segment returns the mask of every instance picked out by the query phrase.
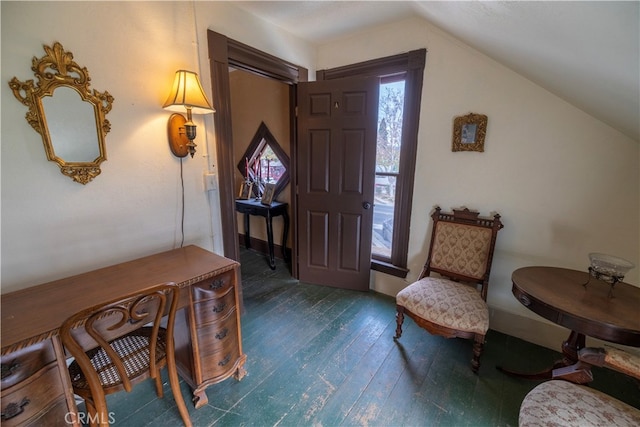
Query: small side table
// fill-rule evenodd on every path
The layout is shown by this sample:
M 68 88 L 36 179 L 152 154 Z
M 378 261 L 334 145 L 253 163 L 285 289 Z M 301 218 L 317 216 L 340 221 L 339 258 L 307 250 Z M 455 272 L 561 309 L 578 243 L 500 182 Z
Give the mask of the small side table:
M 278 216 L 282 216 L 284 222 L 282 244 L 282 248 L 283 258 L 287 261 L 286 245 L 289 227 L 288 204 L 274 201 L 269 205 L 264 205 L 258 200 L 253 199 L 243 200 L 238 199 L 235 201 L 236 211 L 244 214 L 245 242 L 245 247 L 250 249 L 250 215 L 265 217 L 266 222 L 269 254 L 269 264 L 271 269 L 275 270 L 275 264 L 273 234 L 272 218 Z

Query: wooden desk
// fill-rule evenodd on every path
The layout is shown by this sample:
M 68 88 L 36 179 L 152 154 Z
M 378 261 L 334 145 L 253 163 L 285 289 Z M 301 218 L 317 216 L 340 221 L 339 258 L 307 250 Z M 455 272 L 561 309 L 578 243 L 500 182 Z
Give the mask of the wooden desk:
M 267 230 L 267 234 L 269 253 L 269 265 L 273 271 L 275 267 L 273 233 L 272 218 L 278 216 L 282 216 L 284 222 L 282 244 L 283 259 L 287 260 L 286 245 L 289 227 L 288 204 L 279 202 L 272 202 L 271 205 L 264 205 L 258 200 L 251 199 L 247 200 L 242 200 L 238 199 L 235 203 L 236 207 L 236 211 L 244 214 L 245 242 L 245 247 L 250 249 L 250 223 L 249 219 L 250 215 L 261 216 L 265 218 Z
M 159 283 L 171 281 L 180 286 L 180 310 L 177 315 L 175 332 L 176 356 L 179 373 L 192 388 L 196 409 L 207 403 L 206 387 L 234 375 L 240 380 L 245 373 L 243 366 L 247 357 L 242 353 L 239 302 L 238 263 L 194 246 L 187 247 L 165 252 L 2 295 L 1 302 L 2 388 L 3 414 L 7 404 L 22 400 L 27 392 L 32 393 L 43 388 L 63 390 L 63 396 L 43 397 L 41 405 L 50 405 L 56 400 L 57 410 L 44 417 L 57 424 L 61 415 L 76 410 L 66 367 L 66 359 L 58 334 L 59 327 L 67 317 L 85 308 L 114 299 Z M 36 409 L 43 410 L 31 396 L 27 414 L 16 414 L 15 420 L 26 420 Z M 215 337 L 218 329 L 228 331 L 221 338 Z M 66 399 L 66 405 L 59 404 Z
M 571 330 L 569 337 L 562 345 L 563 365 L 568 366 L 578 362 L 577 352 L 585 346 L 585 335 L 603 340 L 629 346 L 640 347 L 640 288 L 621 282 L 616 284 L 611 297 L 609 297 L 610 284 L 589 278 L 589 272 L 551 267 L 525 267 L 514 271 L 512 275 L 512 292 L 517 299 L 529 309 L 548 320 Z M 535 378 L 550 378 L 552 369 L 535 375 Z

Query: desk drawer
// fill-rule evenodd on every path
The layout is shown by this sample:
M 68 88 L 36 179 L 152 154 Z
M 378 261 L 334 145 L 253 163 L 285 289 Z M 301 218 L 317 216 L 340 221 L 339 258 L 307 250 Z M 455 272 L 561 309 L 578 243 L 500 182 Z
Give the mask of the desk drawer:
M 231 344 L 237 347 L 237 313 L 234 308 L 227 313 L 227 316 L 220 321 L 203 326 L 198 326 L 196 331 L 200 345 L 201 353 L 205 354 L 220 351 L 227 347 Z
M 230 336 L 223 347 L 218 351 L 211 351 L 213 347 L 207 346 L 201 347 L 200 356 L 202 364 L 202 373 L 204 378 L 211 379 L 228 373 L 234 366 L 240 355 L 239 352 L 239 347 L 237 341 L 237 337 L 234 335 Z
M 235 284 L 235 272 L 232 270 L 198 283 L 192 286 L 193 297 L 194 301 L 199 301 L 218 298 L 228 292 Z
M 13 386 L 2 391 L 1 399 L 2 421 L 2 427 L 22 425 L 64 425 L 64 415 L 67 411 L 65 398 L 57 363 L 54 361 L 27 379 Z
M 231 310 L 234 310 L 235 306 L 235 293 L 233 288 L 229 288 L 224 296 L 220 298 L 208 300 L 196 303 L 194 303 L 193 308 L 196 321 L 196 328 L 206 324 L 217 321 L 226 317 Z
M 1 385 L 0 389 L 3 390 L 16 384 L 34 374 L 46 365 L 55 360 L 55 354 L 51 340 L 46 340 L 1 357 Z

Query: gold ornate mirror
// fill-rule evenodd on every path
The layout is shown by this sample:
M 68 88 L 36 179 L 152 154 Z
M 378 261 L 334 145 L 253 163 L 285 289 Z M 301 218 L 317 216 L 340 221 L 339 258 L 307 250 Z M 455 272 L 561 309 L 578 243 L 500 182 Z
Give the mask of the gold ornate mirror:
M 82 184 L 86 184 L 101 173 L 100 164 L 106 160 L 105 138 L 110 129 L 110 123 L 104 116 L 111 110 L 114 99 L 108 92 L 89 91 L 90 78 L 86 67 L 80 67 L 73 59 L 73 53 L 64 50 L 60 43 L 56 42 L 53 47 L 43 46 L 46 55 L 39 59 L 34 57 L 32 61 L 32 69 L 38 81 L 34 85 L 34 80 L 20 81 L 15 77 L 8 83 L 17 99 L 29 108 L 26 117 L 27 122 L 42 136 L 47 159 L 58 163 L 63 174 Z

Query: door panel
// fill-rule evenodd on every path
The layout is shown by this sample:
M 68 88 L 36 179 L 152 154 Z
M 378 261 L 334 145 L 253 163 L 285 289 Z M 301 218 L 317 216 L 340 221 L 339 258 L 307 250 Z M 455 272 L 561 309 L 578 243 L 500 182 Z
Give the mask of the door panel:
M 310 255 L 308 262 L 309 265 L 316 268 L 328 268 L 329 266 L 327 247 L 324 243 L 328 240 L 329 230 L 328 226 L 329 222 L 328 212 L 308 211 L 308 222 L 309 227 L 308 234 L 308 240 L 307 245 L 310 247 L 315 247 L 320 249 L 311 251 L 308 247 L 308 252 Z
M 368 290 L 370 266 L 374 188 L 378 98 L 378 77 L 300 83 L 298 87 L 298 203 L 299 279 L 306 282 L 358 290 Z

